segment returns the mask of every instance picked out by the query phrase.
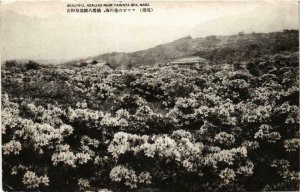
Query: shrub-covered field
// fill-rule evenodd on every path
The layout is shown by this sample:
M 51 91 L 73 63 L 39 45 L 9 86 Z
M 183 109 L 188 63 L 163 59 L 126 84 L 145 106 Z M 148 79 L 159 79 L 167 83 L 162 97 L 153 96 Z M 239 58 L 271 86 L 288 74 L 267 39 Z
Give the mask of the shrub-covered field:
M 100 191 L 231 191 L 274 190 L 297 190 L 299 186 L 298 174 L 299 170 L 299 72 L 298 53 L 287 53 L 259 57 L 242 63 L 235 63 L 234 68 L 224 65 L 207 65 L 178 67 L 174 66 L 125 70 L 116 70 L 93 68 L 68 68 L 46 67 L 25 68 L 14 66 L 2 69 L 2 127 L 3 183 L 5 190 L 75 191 L 81 190 Z

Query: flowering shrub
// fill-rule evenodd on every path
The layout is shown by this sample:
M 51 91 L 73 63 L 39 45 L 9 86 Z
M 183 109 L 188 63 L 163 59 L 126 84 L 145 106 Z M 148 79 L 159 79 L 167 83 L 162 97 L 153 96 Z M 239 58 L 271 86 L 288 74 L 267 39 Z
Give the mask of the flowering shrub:
M 149 173 L 150 172 L 142 172 L 137 176 L 135 172 L 136 171 L 130 170 L 128 169 L 123 166 L 117 166 L 113 168 L 110 173 L 110 178 L 115 182 L 121 182 L 123 179 L 124 184 L 132 189 L 137 187 L 137 183 L 140 183 L 151 184 L 151 177 Z
M 2 150 L 3 150 L 3 154 L 6 155 L 10 154 L 11 153 L 15 154 L 19 154 L 20 150 L 21 152 L 22 147 L 21 143 L 19 141 L 11 140 L 11 141 L 3 145 Z
M 49 184 L 49 178 L 45 175 L 46 176 L 42 176 L 38 177 L 35 173 L 31 171 L 27 171 L 24 175 L 23 177 L 23 181 L 24 185 L 26 185 L 28 189 L 33 188 L 37 188 L 40 186 L 38 185 L 44 184 L 42 185 L 48 186 Z
M 22 191 L 26 190 L 51 191 L 127 191 L 146 188 L 167 191 L 226 191 L 295 190 L 299 188 L 299 110 L 298 59 L 297 54 L 287 53 L 276 55 L 266 56 L 243 63 L 234 71 L 215 65 L 205 65 L 197 68 L 191 67 L 174 67 L 150 68 L 116 71 L 88 68 L 45 68 L 23 71 L 13 66 L 2 71 L 2 111 L 1 116 L 3 171 L 3 182 L 5 190 Z

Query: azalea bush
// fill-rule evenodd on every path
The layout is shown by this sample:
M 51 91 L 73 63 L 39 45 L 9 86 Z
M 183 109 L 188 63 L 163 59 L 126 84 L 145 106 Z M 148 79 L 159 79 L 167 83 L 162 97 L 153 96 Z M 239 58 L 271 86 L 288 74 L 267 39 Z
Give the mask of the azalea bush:
M 2 70 L 2 127 L 3 186 L 5 190 L 18 191 L 128 191 L 140 189 L 149 189 L 165 191 L 210 191 L 297 190 L 299 186 L 299 90 L 298 53 L 287 53 L 260 57 L 241 63 L 236 70 L 218 65 L 204 64 L 200 67 L 181 67 L 167 66 L 159 68 L 150 68 L 126 70 L 111 70 L 107 69 L 43 67 L 22 71 L 16 65 Z

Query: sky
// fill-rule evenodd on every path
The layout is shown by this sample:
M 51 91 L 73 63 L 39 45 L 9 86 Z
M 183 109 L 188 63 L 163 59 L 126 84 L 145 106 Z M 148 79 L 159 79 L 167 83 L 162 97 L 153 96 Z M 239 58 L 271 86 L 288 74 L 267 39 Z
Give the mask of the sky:
M 281 30 L 287 28 L 298 29 L 298 5 L 296 1 L 274 2 L 241 1 L 223 2 L 219 1 L 181 2 L 148 2 L 153 11 L 149 13 L 140 12 L 141 7 L 137 7 L 135 12 L 119 13 L 67 13 L 67 4 L 100 4 L 108 2 L 99 1 L 75 1 L 24 1 L 2 2 L 0 7 L 1 13 L 0 29 L 1 47 L 1 60 L 14 59 L 55 60 L 65 60 L 88 57 L 110 52 L 131 52 L 146 49 L 161 44 L 170 42 L 185 36 L 202 37 L 215 34 L 220 35 L 234 34 L 240 31 L 251 32 L 249 31 L 266 32 Z M 120 2 L 113 1 L 112 5 Z

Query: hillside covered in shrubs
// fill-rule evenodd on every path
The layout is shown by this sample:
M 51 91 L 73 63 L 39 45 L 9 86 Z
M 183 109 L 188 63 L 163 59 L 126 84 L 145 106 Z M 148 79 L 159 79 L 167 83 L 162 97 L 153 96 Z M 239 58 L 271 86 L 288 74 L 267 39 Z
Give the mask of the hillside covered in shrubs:
M 246 61 L 252 58 L 257 58 L 262 56 L 265 54 L 274 54 L 282 52 L 293 52 L 298 51 L 298 45 L 299 39 L 298 30 L 285 30 L 281 32 L 263 33 L 256 33 L 246 34 L 241 32 L 235 35 L 225 36 L 219 36 L 213 35 L 201 38 L 194 38 L 188 36 L 166 44 L 159 45 L 155 47 L 145 50 L 129 53 L 108 53 L 89 58 L 89 59 L 100 60 L 110 63 L 114 67 L 124 67 L 129 68 L 143 66 L 165 65 L 166 63 L 179 58 L 193 56 L 198 56 L 213 62 L 222 63 L 228 63 Z M 84 59 L 65 63 L 66 66 L 70 66 Z
M 248 44 L 242 43 L 235 48 L 236 43 L 230 44 L 235 51 L 226 52 L 226 47 L 217 47 L 219 40 L 217 36 L 199 40 L 212 46 L 210 54 L 205 50 L 189 53 L 202 56 L 213 61 L 217 60 L 216 65 L 147 67 L 141 69 L 133 68 L 129 70 L 112 70 L 97 68 L 22 67 L 12 66 L 2 69 L 2 142 L 3 188 L 8 191 L 126 191 L 228 191 L 295 190 L 299 188 L 299 80 L 299 69 L 298 46 L 294 32 L 285 32 L 270 34 L 252 34 L 239 37 L 241 41 L 255 36 L 257 49 L 247 49 Z M 283 42 L 270 46 L 258 38 L 275 40 L 278 35 Z M 138 52 L 128 56 L 135 66 L 140 61 Z M 157 61 L 146 58 L 157 58 L 151 54 L 142 59 L 151 65 Z M 161 52 L 165 60 L 171 57 L 165 52 Z M 192 38 L 183 41 L 199 41 Z M 164 46 L 156 50 L 168 50 Z

